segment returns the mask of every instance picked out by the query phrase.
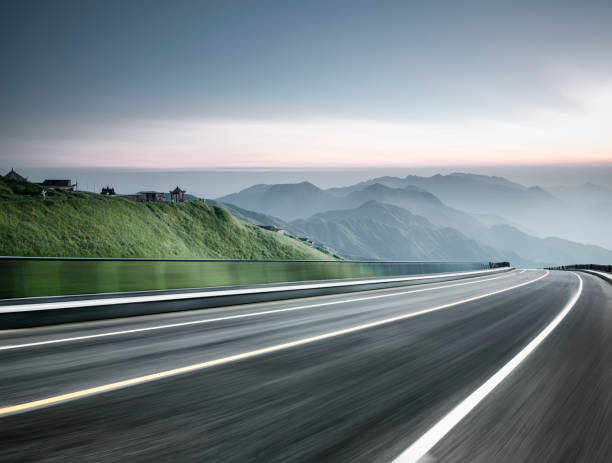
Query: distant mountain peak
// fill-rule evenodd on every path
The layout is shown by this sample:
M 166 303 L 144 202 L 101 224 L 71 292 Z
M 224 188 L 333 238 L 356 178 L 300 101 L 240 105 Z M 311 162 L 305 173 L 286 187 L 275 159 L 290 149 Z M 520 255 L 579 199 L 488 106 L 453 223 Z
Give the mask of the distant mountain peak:
M 591 190 L 599 192 L 607 192 L 612 191 L 608 188 L 604 186 L 590 182 L 586 182 L 582 184 L 581 183 L 580 188 Z
M 322 191 L 320 188 L 308 181 L 302 181 L 304 182 L 294 183 L 276 184 L 271 186 L 270 188 L 277 189 L 292 191 Z
M 549 199 L 558 199 L 546 190 L 536 185 L 537 186 L 530 187 L 528 188 L 529 192 L 538 194 L 539 195 L 543 197 L 545 197 Z
M 242 190 L 241 189 L 239 193 L 234 193 L 232 194 L 247 193 L 253 193 L 266 191 L 268 189 L 274 185 L 264 184 L 256 184 L 254 185 L 246 188 Z

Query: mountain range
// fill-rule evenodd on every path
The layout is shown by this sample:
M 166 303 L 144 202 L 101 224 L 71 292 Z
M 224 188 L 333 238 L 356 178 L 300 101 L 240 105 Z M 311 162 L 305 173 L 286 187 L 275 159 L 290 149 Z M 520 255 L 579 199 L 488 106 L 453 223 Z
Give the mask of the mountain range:
M 293 221 L 291 225 L 317 240 L 328 245 L 345 256 L 356 259 L 399 260 L 443 260 L 454 261 L 489 260 L 497 254 L 494 250 L 483 246 L 470 239 L 456 229 L 448 227 L 437 227 L 424 217 L 416 215 L 401 207 L 370 200 L 356 208 L 323 212 L 315 215 L 306 220 L 300 219 Z
M 547 190 L 538 186 L 527 187 L 500 177 L 461 173 L 454 173 L 447 175 L 435 175 L 430 177 L 408 176 L 403 178 L 395 177 L 380 177 L 348 187 L 329 189 L 331 193 L 342 196 L 348 192 L 361 189 L 369 184 L 377 183 L 396 188 L 415 186 L 425 189 L 450 206 L 472 214 L 495 214 L 520 225 L 523 230 L 529 230 L 540 236 L 556 236 L 579 242 L 596 244 L 612 249 L 612 233 L 608 233 L 612 225 L 612 189 L 588 183 L 575 187 L 558 187 Z
M 457 260 L 507 259 L 520 266 L 544 266 L 581 262 L 604 263 L 612 261 L 612 252 L 602 246 L 588 245 L 567 239 L 568 232 L 558 224 L 571 221 L 567 214 L 577 206 L 567 199 L 577 196 L 576 202 L 589 200 L 591 204 L 599 204 L 598 221 L 605 221 L 609 196 L 607 188 L 589 185 L 577 189 L 579 193 L 563 190 L 564 194 L 555 194 L 538 187 L 529 188 L 500 177 L 456 173 L 429 177 L 381 177 L 346 187 L 323 190 L 308 182 L 293 184 L 257 185 L 217 199 L 242 220 L 284 228 L 294 234 L 303 234 L 350 258 L 390 259 Z M 552 215 L 555 220 L 546 221 Z

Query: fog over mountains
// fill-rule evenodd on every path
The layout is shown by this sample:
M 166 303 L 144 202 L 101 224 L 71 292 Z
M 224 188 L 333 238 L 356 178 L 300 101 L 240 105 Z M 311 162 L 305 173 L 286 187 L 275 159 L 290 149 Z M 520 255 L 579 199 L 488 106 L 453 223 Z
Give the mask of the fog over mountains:
M 486 247 L 467 237 L 456 229 L 448 227 L 438 227 L 422 216 L 415 215 L 403 208 L 371 200 L 356 208 L 324 212 L 317 214 L 306 220 L 300 219 L 292 222 L 292 226 L 343 254 L 353 258 L 388 260 L 489 260 L 490 256 L 499 254 L 494 250 Z
M 507 259 L 520 266 L 541 266 L 584 262 L 605 264 L 612 260 L 612 244 L 608 231 L 612 225 L 612 190 L 597 185 L 587 184 L 575 188 L 562 187 L 546 190 L 537 186 L 529 188 L 501 177 L 456 173 L 448 175 L 393 177 L 380 177 L 346 187 L 323 190 L 308 182 L 290 184 L 258 185 L 218 198 L 235 215 L 250 222 L 284 228 L 295 234 L 306 236 L 331 248 L 349 258 L 390 259 L 461 260 Z M 592 242 L 603 246 L 582 244 Z

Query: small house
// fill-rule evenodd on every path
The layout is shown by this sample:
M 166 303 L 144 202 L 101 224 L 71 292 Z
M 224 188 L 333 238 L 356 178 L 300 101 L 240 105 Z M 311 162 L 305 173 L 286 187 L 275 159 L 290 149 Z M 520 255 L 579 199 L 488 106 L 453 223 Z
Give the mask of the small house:
M 145 201 L 146 202 L 167 202 L 167 200 L 165 194 L 166 193 L 154 191 L 141 191 L 136 194 L 140 195 L 144 195 Z
M 77 187 L 77 183 L 72 183 L 72 181 L 67 179 L 47 179 L 41 184 L 45 187 L 51 188 L 59 190 L 71 191 L 75 191 L 76 187 Z

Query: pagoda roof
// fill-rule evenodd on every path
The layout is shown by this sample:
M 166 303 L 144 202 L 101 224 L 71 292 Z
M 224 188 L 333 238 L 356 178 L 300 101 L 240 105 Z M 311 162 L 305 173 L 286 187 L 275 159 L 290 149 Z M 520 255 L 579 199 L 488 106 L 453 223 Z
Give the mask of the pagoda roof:
M 15 180 L 23 181 L 27 181 L 27 179 L 19 174 L 12 168 L 10 172 L 4 176 L 6 177 L 4 178 Z

